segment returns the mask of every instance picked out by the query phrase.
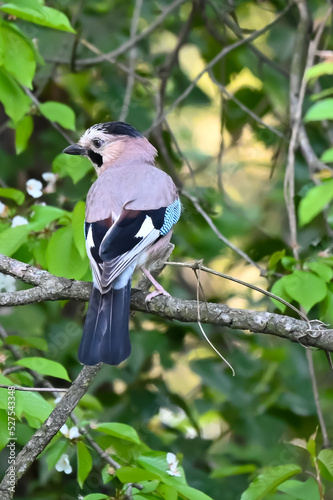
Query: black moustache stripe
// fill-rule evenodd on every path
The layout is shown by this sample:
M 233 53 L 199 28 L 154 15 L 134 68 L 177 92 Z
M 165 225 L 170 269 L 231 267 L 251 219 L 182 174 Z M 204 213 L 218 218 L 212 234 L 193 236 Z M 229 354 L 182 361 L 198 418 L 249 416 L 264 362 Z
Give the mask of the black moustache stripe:
M 99 167 L 101 167 L 103 163 L 103 159 L 101 155 L 97 153 L 90 149 L 88 151 L 88 155 L 90 159 L 93 163 Z

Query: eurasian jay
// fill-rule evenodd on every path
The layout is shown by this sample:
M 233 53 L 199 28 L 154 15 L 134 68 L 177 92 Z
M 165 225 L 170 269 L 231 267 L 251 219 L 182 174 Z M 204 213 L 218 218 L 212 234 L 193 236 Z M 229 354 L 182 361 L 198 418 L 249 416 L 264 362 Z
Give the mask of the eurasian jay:
M 92 185 L 87 195 L 85 221 L 86 248 L 93 274 L 93 285 L 79 351 L 79 362 L 88 365 L 94 365 L 100 362 L 116 365 L 120 363 L 130 355 L 131 347 L 129 337 L 129 316 L 132 274 L 136 268 L 140 268 L 157 289 L 146 297 L 146 301 L 158 294 L 166 294 L 165 290 L 156 282 L 147 269 L 166 252 L 171 237 L 173 225 L 179 220 L 181 207 L 176 187 L 169 175 L 155 166 L 154 161 L 157 151 L 144 136 L 129 124 L 122 122 L 108 122 L 94 125 L 85 132 L 77 143 L 66 148 L 63 152 L 72 155 L 83 155 L 90 159 L 97 173 L 98 178 Z

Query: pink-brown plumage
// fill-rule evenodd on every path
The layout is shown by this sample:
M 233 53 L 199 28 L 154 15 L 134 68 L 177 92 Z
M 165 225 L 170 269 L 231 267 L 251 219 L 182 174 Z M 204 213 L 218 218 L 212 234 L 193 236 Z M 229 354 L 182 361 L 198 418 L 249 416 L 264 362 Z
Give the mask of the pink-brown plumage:
M 79 359 L 86 364 L 93 364 L 102 361 L 112 364 L 118 364 L 129 355 L 128 318 L 131 278 L 135 268 L 140 267 L 156 287 L 156 291 L 149 295 L 148 298 L 165 292 L 145 268 L 153 265 L 155 261 L 163 258 L 171 238 L 173 224 L 177 223 L 180 213 L 180 205 L 176 187 L 169 176 L 154 165 L 156 150 L 149 141 L 129 125 L 121 122 L 110 122 L 93 126 L 84 133 L 77 145 L 66 148 L 67 154 L 80 154 L 88 156 L 93 164 L 98 176 L 88 192 L 86 207 L 86 229 L 87 251 L 92 267 L 94 279 L 94 287 L 89 305 L 84 331 L 79 351 Z

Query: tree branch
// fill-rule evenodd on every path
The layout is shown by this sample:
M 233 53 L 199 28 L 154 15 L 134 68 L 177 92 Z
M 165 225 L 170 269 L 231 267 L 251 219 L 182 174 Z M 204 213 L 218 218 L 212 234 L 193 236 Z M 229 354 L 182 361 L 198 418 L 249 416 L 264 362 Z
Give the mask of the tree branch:
M 94 366 L 84 366 L 76 379 L 53 411 L 41 427 L 36 432 L 16 457 L 15 468 L 15 482 L 17 482 L 27 471 L 38 456 L 40 454 L 66 421 L 72 411 L 86 392 L 89 386 L 100 369 L 102 365 L 101 363 Z M 0 485 L 1 496 L 1 500 L 9 500 L 13 498 L 14 492 L 12 489 L 12 475 L 8 469 Z
M 267 334 L 281 337 L 294 342 L 300 342 L 306 346 L 310 346 L 333 352 L 333 330 L 323 330 L 321 324 L 315 325 L 309 333 L 309 323 L 289 317 L 264 311 L 256 311 L 231 308 L 225 304 L 198 302 L 194 300 L 184 300 L 177 298 L 160 296 L 153 299 L 148 305 L 145 301 L 146 293 L 136 289 L 132 290 L 131 309 L 135 311 L 140 311 L 153 314 L 171 320 L 196 323 L 198 319 L 198 306 L 199 308 L 201 322 L 239 330 L 246 330 L 254 333 Z M 0 255 L 0 271 L 31 284 L 35 284 L 38 291 L 36 300 L 32 300 L 31 290 L 24 290 L 16 292 L 0 294 L 0 305 L 13 306 L 48 300 L 57 300 L 70 299 L 82 301 L 89 301 L 91 283 L 77 281 L 57 277 L 49 273 L 5 256 Z
M 121 54 L 128 51 L 131 48 L 138 44 L 142 40 L 148 36 L 152 32 L 165 20 L 168 15 L 186 0 L 176 0 L 166 8 L 159 17 L 156 18 L 154 22 L 150 24 L 148 28 L 140 34 L 134 37 L 132 37 L 114 50 L 106 54 L 102 54 L 96 57 L 90 58 L 80 59 L 76 61 L 76 64 L 83 66 L 90 65 L 94 65 L 101 62 L 111 60 L 117 57 Z
M 207 72 L 224 57 L 230 52 L 247 43 L 258 38 L 280 21 L 280 20 L 289 10 L 292 4 L 288 4 L 277 16 L 272 22 L 261 29 L 254 32 L 246 38 L 244 38 L 225 47 L 219 52 L 191 82 L 187 88 L 177 98 L 162 115 L 156 118 L 156 119 L 149 129 L 145 131 L 145 135 L 149 133 L 163 122 L 166 116 L 172 111 L 189 95 L 203 75 Z

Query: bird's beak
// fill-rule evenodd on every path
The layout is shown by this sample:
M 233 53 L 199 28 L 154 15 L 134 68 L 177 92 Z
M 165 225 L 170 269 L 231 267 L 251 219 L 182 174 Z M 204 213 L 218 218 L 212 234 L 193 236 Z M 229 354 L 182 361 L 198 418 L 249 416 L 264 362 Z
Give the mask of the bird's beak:
M 85 155 L 86 153 L 86 149 L 82 147 L 77 144 L 74 144 L 67 147 L 63 150 L 63 153 L 71 155 Z

